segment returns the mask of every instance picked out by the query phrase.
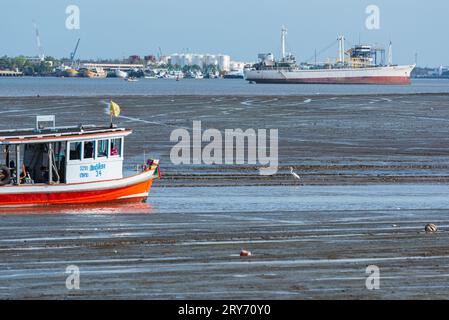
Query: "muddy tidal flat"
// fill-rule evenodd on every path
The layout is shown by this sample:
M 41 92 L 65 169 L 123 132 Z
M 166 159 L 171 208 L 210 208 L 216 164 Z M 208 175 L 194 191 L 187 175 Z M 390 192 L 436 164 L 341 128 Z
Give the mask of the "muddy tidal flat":
M 417 299 L 446 298 L 449 294 L 448 274 L 449 212 L 449 94 L 393 94 L 388 95 L 357 95 L 271 96 L 189 95 L 90 97 L 0 97 L 0 130 L 35 126 L 35 115 L 54 114 L 58 125 L 108 124 L 107 106 L 110 97 L 122 106 L 122 115 L 114 121 L 120 126 L 132 128 L 135 133 L 126 139 L 125 167 L 128 173 L 146 157 L 160 158 L 163 179 L 155 182 L 147 203 L 132 205 L 71 206 L 20 209 L 0 208 L 0 298 L 111 299 L 369 299 Z M 171 131 L 180 128 L 192 130 L 192 120 L 200 120 L 204 129 L 279 129 L 279 171 L 273 176 L 258 175 L 259 165 L 240 164 L 236 165 L 173 165 L 168 154 L 175 143 L 170 141 Z M 66 289 L 66 267 L 76 265 L 80 271 L 80 290 Z M 366 289 L 366 268 L 371 264 L 380 269 L 380 287 L 376 290 Z M 424 233 L 425 223 L 435 223 L 439 230 L 434 234 Z M 290 166 L 303 178 L 300 184 L 290 174 Z M 252 251 L 251 257 L 239 257 L 241 249 Z

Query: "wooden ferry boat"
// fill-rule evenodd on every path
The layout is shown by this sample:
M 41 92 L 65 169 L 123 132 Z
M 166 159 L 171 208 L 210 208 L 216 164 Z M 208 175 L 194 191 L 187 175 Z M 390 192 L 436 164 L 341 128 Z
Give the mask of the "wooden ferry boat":
M 131 202 L 146 201 L 154 178 L 159 177 L 159 160 L 148 160 L 137 174 L 123 178 L 124 144 L 125 137 L 131 134 L 133 130 L 111 126 L 99 127 L 95 126 L 61 127 L 55 127 L 54 123 L 54 116 L 42 116 L 37 118 L 35 129 L 0 131 L 0 144 L 3 150 L 3 155 L 0 159 L 0 206 L 46 205 L 57 204 L 74 204 L 108 202 Z M 53 122 L 51 127 L 41 126 L 45 122 Z

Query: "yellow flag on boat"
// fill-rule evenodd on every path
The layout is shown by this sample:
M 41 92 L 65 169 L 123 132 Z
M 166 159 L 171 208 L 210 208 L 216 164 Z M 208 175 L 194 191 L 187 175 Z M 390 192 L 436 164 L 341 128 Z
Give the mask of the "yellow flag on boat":
M 120 114 L 120 106 L 116 103 L 111 100 L 110 101 L 110 115 L 116 117 L 118 117 Z

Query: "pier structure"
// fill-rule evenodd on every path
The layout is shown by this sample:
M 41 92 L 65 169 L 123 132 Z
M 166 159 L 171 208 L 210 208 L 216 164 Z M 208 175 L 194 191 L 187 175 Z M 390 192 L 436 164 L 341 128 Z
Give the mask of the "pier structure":
M 0 77 L 16 77 L 23 76 L 23 74 L 24 73 L 15 71 L 7 70 L 0 70 Z
M 118 69 L 126 71 L 129 70 L 137 69 L 141 69 L 145 68 L 145 64 L 124 64 L 104 63 L 81 63 L 79 67 L 84 68 L 90 69 L 91 68 L 101 68 L 106 71 L 111 70 Z

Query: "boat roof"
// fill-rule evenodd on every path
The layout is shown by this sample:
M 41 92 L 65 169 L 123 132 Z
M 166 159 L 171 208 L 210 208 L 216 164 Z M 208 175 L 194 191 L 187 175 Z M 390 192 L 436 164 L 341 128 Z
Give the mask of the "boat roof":
M 126 136 L 132 133 L 132 130 L 123 128 L 105 126 L 85 125 L 80 125 L 78 126 L 71 126 L 37 129 L 33 128 L 10 130 L 0 130 L 0 144 L 18 144 L 41 143 L 76 140 L 85 140 L 90 138 L 97 139 L 101 138 L 120 137 Z

